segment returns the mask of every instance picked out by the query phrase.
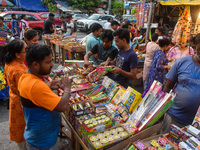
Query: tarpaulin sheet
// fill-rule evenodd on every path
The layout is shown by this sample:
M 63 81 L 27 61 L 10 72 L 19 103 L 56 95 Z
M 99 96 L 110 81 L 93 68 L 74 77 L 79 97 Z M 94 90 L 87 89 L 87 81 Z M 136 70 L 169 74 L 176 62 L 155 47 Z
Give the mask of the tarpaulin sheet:
M 19 7 L 20 7 L 26 10 L 33 11 L 38 11 L 36 12 L 43 11 L 49 11 L 49 9 L 44 6 L 41 2 L 40 0 L 13 0 L 13 1 L 15 4 L 16 5 Z
M 159 4 L 164 5 L 200 5 L 200 0 L 164 0 L 159 2 L 161 3 Z

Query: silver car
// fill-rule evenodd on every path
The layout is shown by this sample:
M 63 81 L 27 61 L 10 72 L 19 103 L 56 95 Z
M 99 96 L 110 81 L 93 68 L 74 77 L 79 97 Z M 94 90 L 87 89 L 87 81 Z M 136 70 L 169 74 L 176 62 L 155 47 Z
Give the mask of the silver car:
M 88 17 L 88 15 L 86 14 L 73 14 L 73 16 L 72 16 L 74 21 L 76 21 L 80 19 L 87 19 Z
M 110 18 L 114 20 L 114 16 L 110 15 L 102 14 L 94 14 L 89 17 L 90 18 L 85 19 L 81 19 L 77 21 L 77 29 L 81 31 L 88 31 L 93 23 L 98 23 L 102 25 L 102 27 L 103 27 L 105 23 L 106 23 L 108 18 Z

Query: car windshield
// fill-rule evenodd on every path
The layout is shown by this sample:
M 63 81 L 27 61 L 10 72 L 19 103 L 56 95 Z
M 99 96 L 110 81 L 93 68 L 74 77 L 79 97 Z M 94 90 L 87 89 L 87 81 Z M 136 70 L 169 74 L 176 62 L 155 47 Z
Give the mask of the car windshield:
M 93 15 L 89 17 L 88 20 L 98 20 L 99 19 L 99 15 Z

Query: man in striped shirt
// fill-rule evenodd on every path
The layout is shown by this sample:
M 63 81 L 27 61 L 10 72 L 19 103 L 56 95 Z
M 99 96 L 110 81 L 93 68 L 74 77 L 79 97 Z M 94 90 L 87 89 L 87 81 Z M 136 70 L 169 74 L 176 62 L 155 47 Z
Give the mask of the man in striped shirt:
M 10 38 L 14 35 L 13 34 L 10 30 L 4 23 L 4 18 L 2 17 L 0 17 L 0 45 L 7 43 L 6 42 L 7 39 L 9 42 Z M 11 34 L 9 38 L 7 38 L 8 33 L 9 34 Z

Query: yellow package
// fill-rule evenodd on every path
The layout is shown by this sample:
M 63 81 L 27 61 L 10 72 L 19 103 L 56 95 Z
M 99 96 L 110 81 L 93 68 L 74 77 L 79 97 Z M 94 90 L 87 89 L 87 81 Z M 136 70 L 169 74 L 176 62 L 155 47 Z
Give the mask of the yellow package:
M 135 109 L 136 109 L 140 102 L 141 102 L 142 98 L 141 96 L 143 95 L 137 91 L 133 89 L 127 97 L 127 100 L 126 98 L 124 105 L 125 103 L 125 105 L 128 109 L 131 114 Z

